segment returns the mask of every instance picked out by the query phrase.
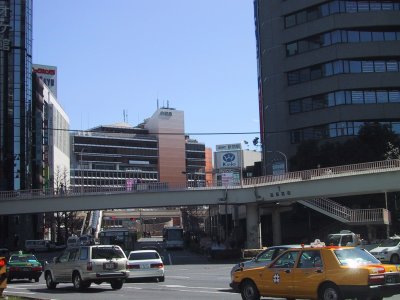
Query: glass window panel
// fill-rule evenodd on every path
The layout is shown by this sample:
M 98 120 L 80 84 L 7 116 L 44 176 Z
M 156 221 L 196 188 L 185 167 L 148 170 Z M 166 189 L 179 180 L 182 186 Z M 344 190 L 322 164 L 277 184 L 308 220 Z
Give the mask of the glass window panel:
M 322 44 L 322 40 L 323 36 L 321 35 L 317 35 L 319 36 L 314 36 L 308 40 L 309 44 L 309 48 L 310 50 L 315 49 L 316 49 L 320 48 L 323 43 Z
M 345 104 L 345 95 L 344 91 L 339 91 L 335 92 L 335 95 L 336 105 L 340 105 Z
M 308 51 L 309 47 L 308 49 L 308 42 L 305 40 L 300 40 L 298 43 L 298 49 L 299 53 L 302 53 Z
M 345 122 L 341 122 L 337 123 L 337 135 L 339 136 L 343 136 L 347 135 L 347 127 Z
M 331 40 L 332 44 L 340 43 L 341 42 L 341 38 L 340 31 L 336 30 L 338 31 L 333 31 L 331 34 Z
M 322 44 L 323 46 L 327 46 L 331 45 L 331 33 L 325 33 L 324 35 L 323 33 L 322 40 Z
M 318 18 L 318 8 L 316 7 L 314 7 L 310 9 L 307 12 L 307 20 L 310 21 L 314 20 Z
M 294 100 L 296 101 L 291 101 L 289 104 L 289 111 L 291 114 L 300 113 L 301 111 L 301 101 L 299 100 Z
M 310 98 L 306 98 L 302 99 L 302 111 L 304 112 L 311 111 L 313 107 L 312 99 Z
M 395 9 L 393 7 L 393 3 L 391 2 L 383 2 L 382 5 L 382 10 L 391 10 Z
M 400 40 L 400 32 L 396 32 L 396 39 L 399 40 Z
M 287 43 L 286 50 L 287 56 L 291 56 L 297 54 L 298 52 L 297 42 L 292 43 L 288 44 Z
M 346 8 L 346 12 L 350 13 L 354 13 L 357 12 L 357 2 L 355 1 L 345 1 Z
M 296 71 L 288 73 L 288 84 L 291 85 L 296 84 L 300 82 L 299 79 L 299 75 L 300 77 L 299 71 Z
M 350 73 L 360 73 L 361 71 L 361 61 L 352 61 L 348 62 L 350 63 Z
M 376 103 L 376 96 L 375 91 L 365 91 L 364 94 L 365 103 L 370 103 L 368 104 L 375 103 Z
M 388 101 L 388 92 L 386 91 L 377 91 L 377 102 L 380 103 L 387 103 Z
M 322 73 L 321 66 L 316 66 L 318 67 L 312 67 L 310 73 L 310 79 L 313 80 L 318 79 L 322 77 Z
M 374 61 L 374 71 L 377 72 L 386 72 L 386 62 L 384 61 Z
M 327 107 L 328 107 L 328 105 L 327 101 L 323 95 L 318 95 L 320 96 L 316 96 L 313 100 L 313 109 L 321 109 Z
M 378 1 L 370 1 L 370 10 L 373 11 L 378 11 L 382 9 L 381 3 Z
M 324 17 L 329 15 L 329 4 L 327 3 L 323 4 L 320 7 L 320 12 L 321 16 L 323 16 Z
M 360 40 L 359 31 L 348 31 L 348 42 L 359 42 Z
M 354 132 L 354 134 L 358 135 L 361 128 L 364 124 L 364 122 L 353 122 Z
M 398 72 L 399 70 L 398 62 L 396 61 L 390 61 L 386 62 L 386 67 L 388 72 Z
M 310 70 L 311 69 L 308 68 L 300 70 L 300 82 L 305 82 L 310 80 Z
M 333 74 L 333 64 L 331 63 L 327 63 L 323 65 L 323 76 L 327 77 L 328 76 L 332 76 Z
M 388 95 L 389 97 L 389 102 L 400 102 L 400 91 L 389 91 Z
M 299 24 L 305 23 L 307 20 L 307 15 L 306 11 L 301 11 L 296 14 L 296 23 Z
M 382 41 L 384 40 L 384 36 L 383 32 L 372 32 L 372 40 L 375 41 Z
M 363 73 L 374 72 L 374 68 L 373 61 L 362 61 L 362 71 Z
M 364 104 L 364 100 L 363 98 L 364 96 L 362 91 L 352 91 L 351 94 L 352 104 Z
M 384 39 L 387 41 L 392 41 L 396 40 L 396 33 L 394 32 L 384 32 Z
M 291 14 L 293 15 L 286 16 L 285 19 L 285 26 L 286 28 L 291 27 L 295 25 L 296 25 L 296 18 L 295 14 Z
M 331 1 L 329 4 L 330 14 L 340 13 L 339 12 L 339 1 Z
M 335 123 L 331 123 L 333 124 L 329 124 L 329 137 L 335 137 L 337 136 L 336 125 Z
M 351 96 L 351 92 L 349 91 L 345 91 L 345 96 L 346 104 L 352 104 Z
M 331 106 L 335 106 L 335 98 L 334 93 L 329 93 L 327 96 L 328 106 L 333 107 Z
M 291 143 L 294 144 L 300 143 L 302 140 L 301 135 L 301 131 L 292 131 L 291 134 Z
M 333 66 L 334 74 L 342 74 L 343 72 L 343 61 L 341 60 L 337 61 L 335 61 L 333 62 Z
M 341 39 L 343 43 L 347 43 L 348 41 L 347 32 L 348 31 L 344 30 L 339 31 L 341 32 Z
M 360 40 L 363 42 L 368 42 L 372 40 L 372 37 L 371 32 L 367 31 L 361 31 L 360 34 Z
M 365 12 L 369 11 L 369 1 L 359 1 L 358 4 L 358 11 L 361 12 Z

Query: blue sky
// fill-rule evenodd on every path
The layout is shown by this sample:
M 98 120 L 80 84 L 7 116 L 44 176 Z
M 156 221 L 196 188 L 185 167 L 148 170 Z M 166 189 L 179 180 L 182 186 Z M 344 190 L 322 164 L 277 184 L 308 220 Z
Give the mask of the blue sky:
M 58 100 L 69 116 L 71 129 L 84 129 L 123 121 L 123 110 L 127 111 L 129 124 L 136 125 L 155 112 L 158 98 L 160 106 L 168 106 L 185 111 L 185 131 L 198 140 L 215 149 L 215 144 L 236 143 L 245 140 L 250 141 L 259 134 L 239 135 L 194 135 L 193 133 L 218 133 L 259 132 L 256 52 L 254 28 L 253 1 L 249 0 L 79 0 L 35 0 L 33 10 L 33 63 L 58 67 Z

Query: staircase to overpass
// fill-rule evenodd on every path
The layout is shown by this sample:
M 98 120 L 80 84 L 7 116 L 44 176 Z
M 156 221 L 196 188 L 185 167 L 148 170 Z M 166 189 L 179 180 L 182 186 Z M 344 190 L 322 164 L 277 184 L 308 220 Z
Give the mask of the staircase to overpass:
M 307 207 L 314 210 L 326 215 L 339 221 L 345 223 L 349 225 L 378 225 L 389 224 L 389 211 L 383 208 L 365 209 L 352 209 L 342 205 L 330 199 L 326 198 L 313 198 L 315 199 L 303 200 L 299 200 L 298 202 Z

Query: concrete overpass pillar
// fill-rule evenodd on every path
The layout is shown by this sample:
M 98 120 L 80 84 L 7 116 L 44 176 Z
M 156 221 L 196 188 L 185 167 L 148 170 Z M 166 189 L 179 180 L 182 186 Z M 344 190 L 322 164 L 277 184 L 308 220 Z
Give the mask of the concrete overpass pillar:
M 261 248 L 262 245 L 261 240 L 261 224 L 259 216 L 259 211 L 258 204 L 256 203 L 250 203 L 246 205 L 246 216 L 247 238 L 247 248 L 250 249 L 257 249 Z
M 272 210 L 272 223 L 273 241 L 273 245 L 281 245 L 282 243 L 281 221 L 280 216 L 281 211 L 279 208 L 275 208 L 273 209 Z

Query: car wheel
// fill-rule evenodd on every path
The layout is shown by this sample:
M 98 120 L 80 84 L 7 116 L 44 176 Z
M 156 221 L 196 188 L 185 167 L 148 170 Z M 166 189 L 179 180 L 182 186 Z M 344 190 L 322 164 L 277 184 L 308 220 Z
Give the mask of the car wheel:
M 87 284 L 88 283 L 83 282 L 79 273 L 75 272 L 73 276 L 73 285 L 76 290 L 82 290 L 86 288 Z
M 159 277 L 158 278 L 158 282 L 164 282 L 165 281 L 165 277 L 163 276 Z
M 325 284 L 320 288 L 319 293 L 319 300 L 343 300 L 343 298 L 341 295 L 337 286 L 333 284 L 328 284 L 330 283 L 326 284 Z
M 256 286 L 253 281 L 249 280 L 245 280 L 241 285 L 241 289 L 240 287 L 242 299 L 245 300 L 258 300 L 260 299 L 260 295 L 258 290 Z
M 390 259 L 390 263 L 393 264 L 399 264 L 400 261 L 399 256 L 398 254 L 393 254 Z
M 113 290 L 117 290 L 122 288 L 123 284 L 123 280 L 115 280 L 111 281 L 111 286 Z
M 50 289 L 55 289 L 57 285 L 58 284 L 53 281 L 52 276 L 50 272 L 47 272 L 45 275 L 45 279 L 47 288 Z

